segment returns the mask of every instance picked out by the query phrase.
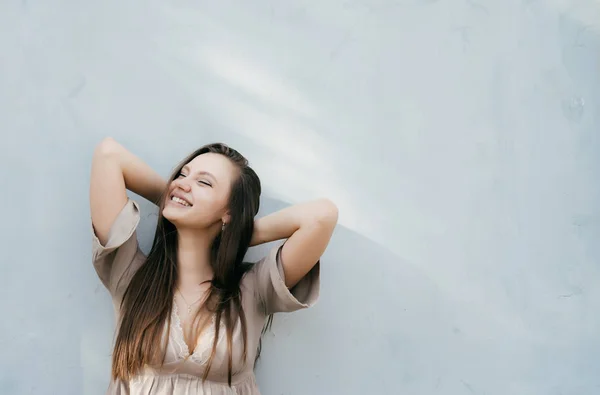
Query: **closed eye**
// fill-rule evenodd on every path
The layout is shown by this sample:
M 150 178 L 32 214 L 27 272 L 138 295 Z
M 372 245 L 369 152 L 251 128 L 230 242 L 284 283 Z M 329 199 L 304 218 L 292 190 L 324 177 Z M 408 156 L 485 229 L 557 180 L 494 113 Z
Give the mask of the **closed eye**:
M 212 187 L 212 185 L 208 182 L 201 180 L 199 181 L 197 181 L 201 184 L 203 184 L 207 186 Z

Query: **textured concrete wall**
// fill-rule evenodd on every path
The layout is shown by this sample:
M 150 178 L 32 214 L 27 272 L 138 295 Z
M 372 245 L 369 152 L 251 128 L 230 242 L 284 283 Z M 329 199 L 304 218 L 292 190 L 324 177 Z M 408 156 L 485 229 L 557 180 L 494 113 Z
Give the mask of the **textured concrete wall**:
M 3 182 L 1 244 L 0 394 L 102 395 L 108 381 L 113 320 L 109 299 L 91 267 L 88 198 L 89 169 L 93 145 L 110 134 L 166 175 L 178 160 L 198 146 L 211 141 L 225 141 L 248 156 L 265 184 L 263 213 L 320 195 L 335 199 L 341 210 L 340 225 L 322 263 L 322 299 L 314 309 L 276 318 L 274 331 L 267 335 L 257 374 L 264 394 L 438 394 L 535 395 L 598 394 L 600 354 L 600 202 L 599 35 L 600 5 L 594 0 L 559 1 L 541 0 L 267 1 L 4 0 L 0 2 L 0 122 L 2 133 L 0 178 Z M 145 204 L 140 242 L 149 248 L 155 212 Z

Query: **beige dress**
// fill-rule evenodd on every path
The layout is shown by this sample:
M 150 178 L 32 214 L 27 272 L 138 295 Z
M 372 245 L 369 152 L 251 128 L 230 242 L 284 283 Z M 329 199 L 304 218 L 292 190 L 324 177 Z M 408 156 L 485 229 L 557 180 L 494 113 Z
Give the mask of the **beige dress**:
M 313 305 L 319 297 L 319 262 L 291 291 L 285 286 L 279 253 L 280 247 L 271 250 L 266 257 L 257 262 L 241 281 L 242 301 L 247 321 L 248 339 L 248 363 L 241 363 L 242 336 L 239 324 L 233 332 L 233 375 L 231 388 L 227 383 L 227 349 L 225 332 L 220 333 L 216 354 L 206 382 L 201 380 L 210 351 L 215 329 L 205 331 L 199 340 L 197 347 L 191 355 L 185 342 L 177 308 L 174 302 L 170 330 L 165 329 L 165 334 L 168 338 L 165 362 L 163 366 L 146 366 L 141 374 L 128 382 L 117 380 L 111 382 L 107 394 L 132 395 L 150 394 L 161 395 L 231 394 L 248 395 L 260 395 L 254 376 L 253 365 L 262 328 L 268 315 L 277 312 L 290 312 Z M 107 243 L 103 247 L 94 233 L 93 238 L 93 264 L 100 279 L 111 294 L 117 320 L 120 316 L 119 307 L 124 292 L 135 271 L 146 261 L 139 247 L 135 231 L 140 219 L 139 206 L 132 200 L 128 200 L 109 232 Z

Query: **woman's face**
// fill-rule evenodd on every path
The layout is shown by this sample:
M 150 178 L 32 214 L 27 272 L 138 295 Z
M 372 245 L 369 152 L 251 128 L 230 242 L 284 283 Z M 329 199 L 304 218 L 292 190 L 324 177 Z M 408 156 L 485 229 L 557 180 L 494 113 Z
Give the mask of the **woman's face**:
M 220 229 L 222 221 L 229 222 L 228 209 L 227 209 L 231 187 L 238 173 L 237 167 L 225 156 L 213 153 L 206 153 L 198 156 L 184 166 L 173 182 L 169 185 L 163 212 L 163 216 L 178 228 L 190 228 L 203 229 L 218 225 Z

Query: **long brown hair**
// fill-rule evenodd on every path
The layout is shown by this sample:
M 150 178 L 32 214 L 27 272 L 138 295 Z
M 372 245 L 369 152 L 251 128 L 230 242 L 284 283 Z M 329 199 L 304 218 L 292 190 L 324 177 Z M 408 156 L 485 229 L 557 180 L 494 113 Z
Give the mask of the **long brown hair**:
M 171 314 L 178 272 L 177 259 L 177 229 L 161 214 L 165 201 L 164 196 L 160 204 L 156 231 L 152 247 L 146 261 L 133 276 L 121 303 L 121 320 L 115 343 L 112 361 L 112 378 L 128 380 L 138 373 L 145 365 L 164 361 L 166 346 L 163 336 L 165 325 L 170 329 Z M 234 326 L 239 320 L 243 337 L 243 362 L 247 360 L 247 324 L 241 301 L 240 282 L 244 274 L 252 265 L 242 262 L 250 244 L 254 227 L 254 217 L 258 213 L 261 190 L 260 180 L 254 171 L 249 167 L 247 159 L 235 150 L 221 143 L 204 146 L 192 153 L 179 164 L 169 180 L 169 185 L 178 175 L 184 166 L 197 156 L 207 153 L 217 153 L 229 158 L 239 170 L 239 175 L 231 187 L 229 203 L 230 222 L 215 239 L 211 247 L 211 263 L 214 274 L 204 305 L 205 312 L 215 315 L 215 335 L 210 356 L 205 369 L 203 379 L 207 378 L 215 356 L 221 322 L 224 321 L 229 356 L 228 361 L 228 381 L 231 386 L 232 374 L 232 341 Z M 196 336 L 192 345 L 196 343 L 201 330 L 196 327 Z M 200 311 L 193 322 L 197 322 Z

